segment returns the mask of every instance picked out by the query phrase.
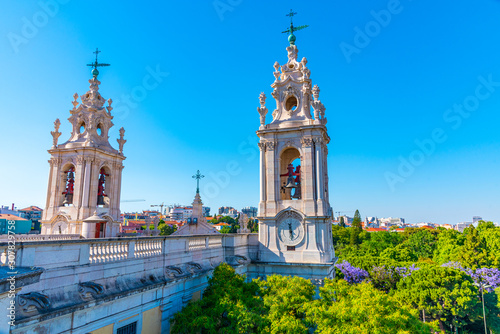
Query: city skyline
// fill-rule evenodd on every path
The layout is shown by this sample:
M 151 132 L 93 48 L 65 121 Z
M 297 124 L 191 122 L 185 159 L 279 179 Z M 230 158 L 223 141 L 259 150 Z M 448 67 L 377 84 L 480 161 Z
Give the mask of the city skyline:
M 121 212 L 146 209 L 152 204 L 165 203 L 191 205 L 197 186 L 191 177 L 199 169 L 206 177 L 199 183 L 203 205 L 211 208 L 257 206 L 259 199 L 259 162 L 256 131 L 259 125 L 259 93 L 266 92 L 268 109 L 273 110 L 270 85 L 273 81 L 273 63 L 286 61 L 287 36 L 281 33 L 289 24 L 284 5 L 298 12 L 294 24 L 311 26 L 296 34 L 299 58 L 306 57 L 313 82 L 319 85 L 328 120 L 330 200 L 334 212 L 360 212 L 362 216 L 403 217 L 409 222 L 460 223 L 478 215 L 488 220 L 500 222 L 498 208 L 500 181 L 500 134 L 497 130 L 500 119 L 500 37 L 495 34 L 500 25 L 496 20 L 500 11 L 500 3 L 493 1 L 471 4 L 389 1 L 330 4 L 316 2 L 311 7 L 297 1 L 279 1 L 273 4 L 222 1 L 191 6 L 185 3 L 144 6 L 117 3 L 99 4 L 100 12 L 115 11 L 108 21 L 98 17 L 92 4 L 82 8 L 73 2 L 59 1 L 57 8 L 7 1 L 8 10 L 1 14 L 2 53 L 0 60 L 5 65 L 0 97 L 3 121 L 0 125 L 0 137 L 5 163 L 0 166 L 2 181 L 0 204 L 24 207 L 32 205 L 45 206 L 49 166 L 47 162 L 54 119 L 61 119 L 61 143 L 69 139 L 70 125 L 67 121 L 73 93 L 81 95 L 87 91 L 91 72 L 85 65 L 93 60 L 95 47 L 102 50 L 98 60 L 112 65 L 99 71 L 100 91 L 104 98 L 113 98 L 114 127 L 110 130 L 110 142 L 117 149 L 118 128 L 125 127 L 125 137 L 122 200 L 145 199 L 142 203 L 122 203 Z M 130 27 L 119 18 L 132 11 L 138 11 Z

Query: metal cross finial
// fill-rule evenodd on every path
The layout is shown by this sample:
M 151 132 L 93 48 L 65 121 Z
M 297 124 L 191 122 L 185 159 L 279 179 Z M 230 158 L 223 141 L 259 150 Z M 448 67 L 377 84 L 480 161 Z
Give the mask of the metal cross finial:
M 200 179 L 205 177 L 203 174 L 202 176 L 199 170 L 197 170 L 197 173 L 191 177 L 197 180 L 197 189 L 196 193 L 199 193 L 199 183 Z
M 289 10 L 291 11 L 285 16 L 289 16 L 291 21 L 290 26 L 287 30 L 286 30 L 281 33 L 289 33 L 289 35 L 288 39 L 290 43 L 290 45 L 294 45 L 296 40 L 296 38 L 294 34 L 292 34 L 296 31 L 304 29 L 308 27 L 308 25 L 304 25 L 296 27 L 293 26 L 293 16 L 297 14 L 296 12 L 293 12 L 293 10 Z
M 98 63 L 98 54 L 102 52 L 98 50 L 98 48 L 95 49 L 97 50 L 93 52 L 96 56 L 95 62 L 93 63 L 87 64 L 87 66 L 93 67 L 92 73 L 94 77 L 98 77 L 96 76 L 100 73 L 99 72 L 97 69 L 97 67 L 101 67 L 110 66 L 110 64 L 104 63 Z

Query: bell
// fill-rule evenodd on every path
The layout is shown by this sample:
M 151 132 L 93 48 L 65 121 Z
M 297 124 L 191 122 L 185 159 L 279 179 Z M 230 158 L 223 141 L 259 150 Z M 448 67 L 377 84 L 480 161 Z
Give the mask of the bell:
M 97 204 L 98 205 L 105 205 L 104 198 L 104 196 L 102 195 L 98 195 Z
M 287 180 L 287 184 L 286 184 L 285 188 L 296 188 L 297 186 L 295 184 L 293 176 L 290 175 Z
M 295 188 L 294 194 L 290 197 L 293 199 L 301 199 L 301 197 L 300 188 Z
M 68 192 L 65 196 L 65 200 L 63 201 L 63 205 L 67 205 L 72 204 L 73 196 L 73 194 L 68 194 Z

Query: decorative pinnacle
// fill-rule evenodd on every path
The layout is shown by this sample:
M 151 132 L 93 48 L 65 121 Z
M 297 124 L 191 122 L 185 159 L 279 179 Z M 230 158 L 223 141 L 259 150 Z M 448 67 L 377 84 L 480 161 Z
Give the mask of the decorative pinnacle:
M 197 170 L 197 173 L 191 177 L 197 180 L 197 189 L 196 193 L 199 194 L 199 183 L 200 179 L 205 177 L 203 174 L 202 176 L 199 170 Z
M 95 62 L 93 63 L 87 64 L 87 66 L 93 67 L 92 74 L 95 80 L 99 74 L 99 72 L 97 69 L 97 67 L 101 67 L 110 66 L 110 64 L 104 63 L 98 63 L 98 55 L 101 51 L 98 50 L 98 48 L 96 48 L 96 51 L 92 52 L 96 55 Z
M 294 45 L 296 40 L 296 36 L 293 34 L 295 30 L 296 31 L 301 30 L 306 28 L 310 26 L 308 25 L 304 25 L 296 27 L 293 26 L 293 16 L 297 14 L 296 12 L 293 12 L 293 10 L 289 10 L 291 11 L 285 16 L 289 16 L 291 21 L 290 26 L 287 30 L 286 30 L 281 33 L 289 33 L 288 42 L 289 40 L 290 45 Z

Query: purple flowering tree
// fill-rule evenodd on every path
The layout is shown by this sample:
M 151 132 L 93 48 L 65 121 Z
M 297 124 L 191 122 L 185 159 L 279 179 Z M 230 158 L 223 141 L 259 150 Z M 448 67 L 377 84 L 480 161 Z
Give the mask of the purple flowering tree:
M 356 283 L 360 283 L 364 280 L 369 276 L 368 272 L 360 268 L 355 267 L 350 264 L 349 262 L 344 260 L 340 263 L 336 264 L 335 267 L 342 273 L 343 277 L 344 280 L 351 284 Z
M 374 287 L 378 289 L 387 293 L 392 290 L 395 290 L 398 282 L 402 279 L 411 275 L 412 272 L 419 269 L 413 264 L 409 267 L 399 267 L 387 266 L 373 267 L 370 273 L 370 280 Z
M 479 268 L 475 270 L 464 268 L 457 262 L 450 262 L 443 264 L 443 266 L 450 267 L 460 270 L 464 272 L 470 276 L 479 288 L 481 293 L 483 291 L 483 287 L 486 292 L 493 292 L 496 288 L 500 287 L 500 270 L 497 268 Z

